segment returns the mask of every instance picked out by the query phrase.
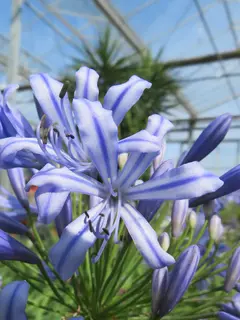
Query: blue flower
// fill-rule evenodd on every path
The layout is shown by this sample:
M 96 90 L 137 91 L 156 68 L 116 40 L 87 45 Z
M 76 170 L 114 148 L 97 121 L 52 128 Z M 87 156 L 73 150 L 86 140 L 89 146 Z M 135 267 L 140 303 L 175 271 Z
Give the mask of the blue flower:
M 26 306 L 28 297 L 29 285 L 26 281 L 14 281 L 5 286 L 0 292 L 0 320 L 27 320 L 27 317 L 25 311 Z
M 240 318 L 240 294 L 238 293 L 232 297 L 232 302 L 226 303 L 221 305 L 222 312 L 221 310 L 218 314 L 218 319 L 221 320 L 239 320 Z
M 56 168 L 47 166 L 36 174 L 30 181 L 27 186 L 35 185 L 39 187 L 36 193 L 36 199 L 39 209 L 39 214 L 43 213 L 45 222 L 49 223 L 59 212 L 61 199 L 66 196 L 67 192 L 78 192 L 99 197 L 103 199 L 100 204 L 94 207 L 71 223 L 65 228 L 59 242 L 51 249 L 50 258 L 56 269 L 63 279 L 69 279 L 82 262 L 88 249 L 94 244 L 97 238 L 103 239 L 102 245 L 94 261 L 98 260 L 113 231 L 116 244 L 118 241 L 118 231 L 120 220 L 124 221 L 129 233 L 137 247 L 150 267 L 159 268 L 172 264 L 175 260 L 159 246 L 156 233 L 140 213 L 128 202 L 134 200 L 149 200 L 188 199 L 205 193 L 209 190 L 217 190 L 223 183 L 215 176 L 207 172 L 197 163 L 190 163 L 169 171 L 146 182 L 135 186 L 135 182 L 145 171 L 159 152 L 164 135 L 171 126 L 167 120 L 157 114 L 149 117 L 147 128 L 139 133 L 123 140 L 119 141 L 117 134 L 117 127 L 112 116 L 112 112 L 103 108 L 99 102 L 94 102 L 84 99 L 74 99 L 73 108 L 84 148 L 101 178 L 101 182 L 82 173 L 75 173 L 66 168 Z M 122 170 L 118 171 L 118 153 L 127 151 L 131 154 Z M 47 208 L 52 205 L 53 200 L 47 203 L 47 199 L 54 196 L 55 203 L 58 208 L 51 217 Z
M 0 230 L 0 261 L 3 260 L 8 260 L 21 261 L 32 264 L 38 264 L 39 260 L 37 256 L 31 251 L 22 244 L 6 233 L 2 230 Z

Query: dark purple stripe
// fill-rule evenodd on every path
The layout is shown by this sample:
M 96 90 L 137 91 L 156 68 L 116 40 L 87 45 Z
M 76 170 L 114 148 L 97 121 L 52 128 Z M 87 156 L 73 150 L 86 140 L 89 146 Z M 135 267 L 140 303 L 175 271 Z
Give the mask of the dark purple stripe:
M 87 68 L 87 73 L 86 80 L 84 85 L 83 98 L 88 99 L 89 99 L 88 96 L 89 90 L 87 89 L 89 89 L 88 85 L 89 87 L 89 82 L 90 70 L 91 69 Z
M 142 225 L 135 219 L 130 210 L 129 210 L 125 207 L 124 207 L 125 209 L 128 213 L 131 218 L 137 226 L 138 228 L 141 232 L 142 236 L 145 240 L 150 248 L 153 255 L 161 265 L 163 263 L 155 249 L 155 248 L 152 244 L 151 238 L 150 240 L 148 236 L 148 235 L 142 227 Z M 146 256 L 144 256 L 145 260 L 150 264 L 151 264 L 149 260 L 148 260 Z
M 117 98 L 115 102 L 112 106 L 111 111 L 112 109 L 113 114 L 113 116 L 117 108 L 123 99 L 124 97 L 131 88 L 136 84 L 141 81 L 144 81 L 139 79 L 133 82 L 123 90 Z
M 62 113 L 59 105 L 58 102 L 52 92 L 52 90 L 47 78 L 46 78 L 44 74 L 41 73 L 39 74 L 46 86 L 50 97 L 50 99 L 52 102 L 54 106 L 56 111 L 57 111 L 59 117 L 63 122 L 64 124 L 64 116 L 63 118 Z M 51 119 L 52 121 L 55 119 Z
M 160 122 L 158 126 L 154 132 L 152 133 L 154 136 L 158 136 L 160 129 L 161 131 L 161 126 L 164 120 L 164 118 L 162 117 L 160 117 Z
M 159 186 L 148 188 L 150 189 L 145 190 L 133 191 L 135 190 L 129 192 L 128 195 L 140 194 L 153 191 L 157 191 L 170 189 L 176 187 L 187 184 L 196 180 L 208 177 L 214 177 L 211 173 L 200 176 L 194 176 L 176 181 L 168 183 Z
M 7 313 L 7 318 L 8 320 L 12 320 L 12 313 L 13 309 L 12 305 L 19 289 L 21 285 L 21 283 L 19 283 L 15 289 L 10 300 L 10 302 L 8 306 Z
M 156 145 L 157 147 L 158 145 L 158 143 L 157 142 L 153 142 L 145 139 L 138 138 L 130 139 L 132 138 L 128 139 L 129 138 L 122 140 L 119 141 L 119 144 L 129 143 L 136 142 L 145 142 Z

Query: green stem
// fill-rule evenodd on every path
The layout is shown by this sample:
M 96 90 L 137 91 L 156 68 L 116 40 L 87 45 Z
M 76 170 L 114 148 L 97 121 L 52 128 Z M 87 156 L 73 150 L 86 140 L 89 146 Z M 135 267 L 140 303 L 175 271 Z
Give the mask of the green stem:
M 52 313 L 56 314 L 56 313 L 62 316 L 62 313 L 56 309 L 53 309 L 49 307 L 42 305 L 37 304 L 39 303 L 34 303 L 32 300 L 31 302 L 28 298 L 28 305 L 35 306 L 33 307 L 38 308 Z
M 224 288 L 221 286 L 208 290 L 204 290 L 200 292 L 195 294 L 191 294 L 190 296 L 187 296 L 182 299 L 182 301 L 194 298 L 195 297 L 199 297 L 204 295 L 213 293 L 214 292 L 220 291 Z
M 198 234 L 196 238 L 193 243 L 193 244 L 197 244 L 202 237 L 206 229 L 208 224 L 208 220 L 207 219 L 204 223 L 204 224 Z
M 216 319 L 217 313 L 215 312 L 211 312 L 213 313 L 208 313 L 196 315 L 184 316 L 177 316 L 177 314 L 175 318 L 174 316 L 168 317 L 164 317 L 164 320 L 183 320 L 188 319 L 192 320 L 199 319 L 210 319 L 210 317 L 214 319 Z

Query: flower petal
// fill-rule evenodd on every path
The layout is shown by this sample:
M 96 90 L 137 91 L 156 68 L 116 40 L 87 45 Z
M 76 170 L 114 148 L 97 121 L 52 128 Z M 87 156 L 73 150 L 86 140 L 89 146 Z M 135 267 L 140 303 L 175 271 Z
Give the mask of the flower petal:
M 87 99 L 91 101 L 97 101 L 99 92 L 97 84 L 99 77 L 99 76 L 96 71 L 85 66 L 82 66 L 76 73 L 76 89 L 74 94 L 74 98 L 79 99 L 79 98 L 83 98 Z
M 102 178 L 107 185 L 109 184 L 109 180 L 114 181 L 117 175 L 117 145 L 118 141 L 117 132 L 117 127 L 112 118 L 111 112 L 102 108 L 101 104 L 98 102 L 93 102 L 83 99 L 73 99 L 73 106 L 82 141 L 88 152 L 89 156 L 96 167 Z
M 56 228 L 59 238 L 60 238 L 63 231 L 66 226 L 72 222 L 72 208 L 71 195 L 69 194 L 67 199 L 61 211 L 58 215 L 55 220 L 55 224 Z
M 162 249 L 159 244 L 157 237 L 157 235 L 150 225 L 145 219 L 135 208 L 128 204 L 125 204 L 121 209 L 120 213 L 123 220 L 127 228 L 129 233 L 133 240 L 137 248 L 140 252 L 146 262 L 150 267 L 155 269 L 162 268 L 169 265 L 173 264 L 175 262 L 174 258 Z
M 151 221 L 154 216 L 161 206 L 163 204 L 164 200 L 140 200 L 137 206 L 137 210 L 144 216 L 147 221 Z M 163 162 L 162 162 L 158 168 L 154 172 L 150 179 L 150 180 L 153 179 L 157 178 L 174 167 L 173 163 L 171 160 L 167 160 Z
M 235 316 L 225 312 L 221 311 L 219 312 L 218 313 L 218 319 L 221 320 L 239 320 L 239 317 Z
M 149 133 L 159 138 L 159 143 L 160 143 L 162 139 L 166 134 L 169 131 L 174 127 L 172 123 L 169 120 L 164 117 L 157 114 L 152 114 L 148 119 L 148 123 L 146 129 Z
M 27 227 L 13 218 L 4 213 L 1 213 L 0 211 L 0 229 L 4 231 L 9 233 L 20 234 L 26 234 L 28 231 Z
M 1 311 L 0 316 L 0 320 L 27 320 L 27 317 L 25 311 L 26 306 L 28 297 L 29 285 L 26 281 L 15 281 L 8 284 L 1 290 L 0 295 L 0 309 Z
M 91 232 L 89 228 L 89 224 L 85 220 L 87 215 L 82 214 L 75 220 L 68 225 L 64 230 L 58 243 L 53 246 L 50 251 L 49 257 L 56 270 L 59 274 L 63 280 L 67 280 L 72 276 L 84 259 L 87 251 L 91 247 L 92 247 L 96 240 L 95 234 Z M 88 215 L 89 219 L 93 219 L 100 213 L 103 206 L 102 202 L 94 208 L 88 210 Z
M 213 192 L 206 194 L 201 197 L 194 199 L 193 198 L 191 202 L 190 200 L 190 207 L 195 207 L 201 204 L 203 204 L 211 200 L 213 200 L 222 197 L 235 191 L 239 189 L 240 189 L 240 165 L 237 165 L 237 166 L 233 168 L 218 178 L 225 182 L 222 186 L 215 191 L 215 189 Z
M 132 76 L 126 83 L 118 85 L 112 86 L 107 92 L 104 98 L 103 106 L 105 109 L 112 110 L 114 122 L 119 125 L 130 108 L 139 100 L 142 95 L 144 90 L 151 87 L 151 83 L 136 76 Z
M 66 167 L 60 168 L 56 168 L 52 167 L 52 168 L 43 171 L 43 170 L 40 171 L 32 177 L 26 186 L 26 190 L 29 191 L 32 185 L 40 187 L 50 187 L 55 188 L 55 192 L 61 192 L 65 191 L 72 192 L 79 192 L 84 194 L 95 195 L 104 198 L 105 194 L 105 190 L 103 184 L 94 179 L 83 174 L 76 174 L 72 172 Z
M 138 152 L 143 152 L 141 153 L 148 152 L 156 152 L 160 150 L 160 148 L 157 137 L 154 136 L 150 134 L 145 130 L 141 130 L 141 131 L 127 138 L 123 139 L 118 142 L 118 151 L 119 153 Z
M 12 168 L 14 169 L 9 169 L 7 170 L 9 179 L 14 192 L 17 198 L 24 208 L 28 206 L 28 199 L 27 194 L 25 190 L 25 180 L 24 173 L 22 168 Z
M 131 200 L 142 199 L 175 200 L 188 199 L 196 197 L 196 195 L 202 195 L 210 191 L 214 191 L 221 187 L 223 183 L 219 178 L 212 174 L 204 170 L 202 166 L 198 162 L 193 162 L 174 169 L 170 170 L 164 174 L 157 178 L 148 181 L 140 185 L 132 187 L 125 194 L 126 198 Z
M 22 244 L 3 231 L 1 229 L 0 232 L 0 261 L 3 260 L 8 260 L 21 261 L 32 264 L 38 264 L 39 262 L 39 258 L 31 251 Z
M 35 198 L 38 209 L 39 214 L 38 215 L 38 221 L 45 224 L 50 224 L 57 216 L 61 211 L 65 203 L 67 198 L 68 198 L 69 192 L 56 192 L 56 188 L 51 186 L 46 185 L 44 186 L 39 187 L 35 193 Z
M 168 287 L 168 271 L 167 267 L 163 268 L 154 270 L 152 278 L 152 313 L 155 315 L 157 315 L 159 308 L 160 308 L 162 299 L 163 299 Z
M 187 216 L 188 211 L 188 207 L 189 201 L 185 199 L 181 200 L 175 200 L 173 204 L 171 219 L 172 231 L 173 237 L 178 238 L 182 233 Z

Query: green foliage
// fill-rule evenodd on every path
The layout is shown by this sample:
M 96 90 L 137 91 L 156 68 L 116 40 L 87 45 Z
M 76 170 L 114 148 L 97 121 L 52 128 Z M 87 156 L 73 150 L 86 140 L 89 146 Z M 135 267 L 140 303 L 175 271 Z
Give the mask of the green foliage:
M 113 39 L 110 28 L 106 28 L 105 32 L 99 35 L 99 38 L 94 48 L 90 49 L 84 45 L 83 50 L 83 59 L 74 58 L 70 69 L 75 71 L 84 65 L 94 69 L 99 73 L 100 77 L 99 85 L 100 95 L 100 101 L 103 101 L 103 97 L 111 85 L 126 82 L 132 75 L 136 75 L 152 83 L 152 87 L 144 92 L 143 96 L 130 112 L 128 112 L 120 128 L 122 138 L 134 133 L 145 127 L 147 117 L 154 113 L 169 112 L 175 105 L 168 99 L 178 88 L 178 84 L 168 73 L 164 66 L 159 60 L 161 55 L 161 51 L 154 59 L 148 50 L 141 55 L 135 54 L 121 55 L 121 44 L 117 39 Z M 75 81 L 74 76 L 69 73 L 63 76 L 64 80 L 71 80 L 70 95 L 72 99 L 75 87 Z

